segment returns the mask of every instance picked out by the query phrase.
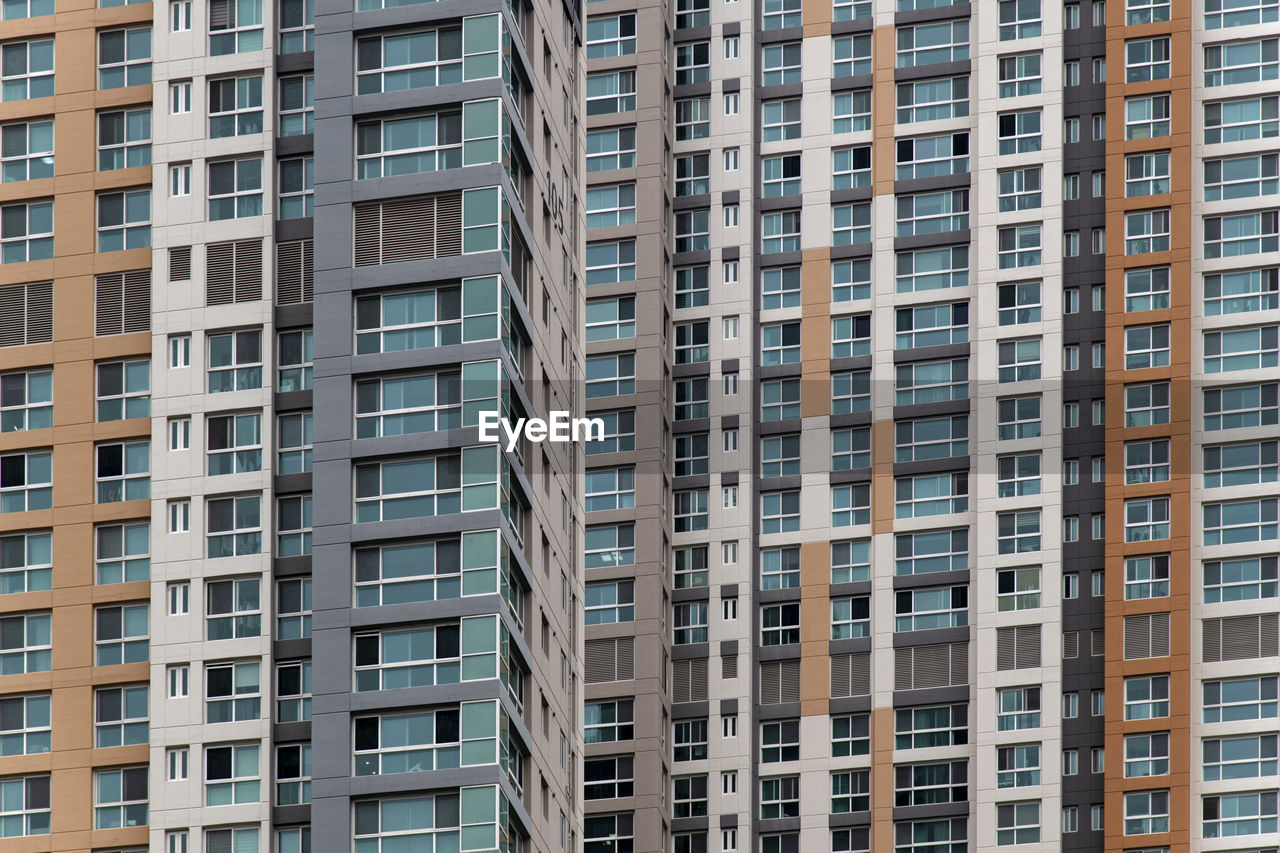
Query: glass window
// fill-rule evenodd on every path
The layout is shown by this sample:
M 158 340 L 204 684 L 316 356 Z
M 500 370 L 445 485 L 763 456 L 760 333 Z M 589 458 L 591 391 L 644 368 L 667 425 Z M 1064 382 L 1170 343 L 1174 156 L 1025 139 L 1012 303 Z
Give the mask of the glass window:
M 96 527 L 95 580 L 98 585 L 125 583 L 148 580 L 150 576 L 149 543 L 149 525 L 146 521 L 117 524 L 105 524 Z
M 1039 109 L 1020 112 L 998 114 L 998 150 L 1001 155 L 1008 154 L 1036 152 L 1041 150 L 1041 136 L 1042 114 Z
M 862 35 L 834 37 L 832 41 L 833 59 L 832 77 L 837 78 L 868 74 L 872 72 L 871 61 L 871 34 Z
M 54 124 L 52 120 L 10 124 L 0 127 L 0 182 L 4 183 L 49 178 L 53 176 L 53 166 Z
M 261 498 L 257 495 L 210 499 L 206 501 L 208 558 L 218 558 L 261 553 L 261 543 L 262 529 L 260 509 Z
M 48 428 L 52 426 L 52 370 L 45 369 L 0 374 L 0 433 Z
M 634 13 L 591 17 L 586 20 L 586 50 L 588 59 L 608 58 L 634 54 L 636 50 L 636 17 Z
M 1230 559 L 1207 561 L 1203 563 L 1204 594 L 1206 603 L 1242 601 L 1277 597 L 1277 558 L 1273 556 L 1255 556 Z
M 103 90 L 150 84 L 152 80 L 151 59 L 151 27 L 141 27 L 102 31 L 98 32 L 98 89 Z
M 587 135 L 587 173 L 635 167 L 636 161 L 636 127 L 630 126 L 589 131 Z
M 1040 594 L 1041 574 L 1040 566 L 1012 569 L 1005 569 L 997 571 L 997 609 L 1001 612 L 1039 608 L 1041 600 Z
M 896 535 L 895 552 L 895 574 L 900 576 L 924 574 L 933 572 L 967 570 L 969 565 L 968 530 L 962 528 L 953 530 L 926 531 Z
M 1000 57 L 998 62 L 999 84 L 999 97 L 1003 98 L 1036 95 L 1041 93 L 1042 74 L 1041 67 L 1042 54 L 1037 53 Z
M 1124 501 L 1124 529 L 1126 542 L 1142 542 L 1170 538 L 1169 512 L 1170 500 L 1167 496 L 1158 498 L 1134 499 Z
M 1033 728 L 1038 728 L 1041 724 L 1041 689 L 1036 687 L 997 688 L 997 731 L 1009 731 Z
M 51 671 L 51 614 L 47 613 L 16 614 L 0 618 L 0 675 L 20 674 Z
M 148 188 L 130 191 L 101 193 L 97 196 L 97 218 L 98 252 L 108 252 L 147 247 L 151 246 L 151 192 Z
M 101 606 L 95 609 L 96 632 L 95 636 L 96 666 L 106 666 L 149 661 L 149 638 L 148 605 L 144 603 L 113 606 Z
M 1042 34 L 1042 19 L 1041 0 L 999 0 L 999 40 L 1003 41 L 1037 37 Z
M 311 744 L 291 744 L 276 747 L 275 785 L 276 803 L 280 805 L 297 805 L 311 803 Z M 239 786 L 241 781 L 237 778 L 233 784 Z M 239 764 L 239 754 L 235 757 Z M 236 794 L 241 794 L 237 787 Z
M 1207 373 L 1213 373 L 1263 369 L 1276 366 L 1280 355 L 1280 335 L 1276 326 L 1259 327 L 1204 333 L 1204 368 Z
M 1124 720 L 1140 720 L 1169 717 L 1169 675 L 1154 675 L 1132 677 L 1124 679 Z
M 281 137 L 309 134 L 313 132 L 314 112 L 314 74 L 281 77 L 279 84 L 279 124 L 277 132 Z M 368 141 L 366 135 L 358 135 L 357 140 L 357 153 L 367 153 L 362 148 Z M 237 127 L 237 133 L 260 132 L 261 126 L 256 130 L 241 130 Z M 406 160 L 412 162 L 412 154 Z M 253 119 L 249 116 L 250 126 Z
M 289 54 L 314 51 L 314 0 L 280 0 L 279 15 L 279 54 Z
M 632 70 L 621 70 L 589 74 L 586 77 L 587 116 L 608 114 L 631 111 L 636 108 L 636 72 Z M 704 99 L 704 106 L 709 107 L 709 99 Z M 680 110 L 677 105 L 677 122 Z
M 52 452 L 21 452 L 0 456 L 0 512 L 23 512 L 52 508 Z
M 710 134 L 710 97 L 680 99 L 675 102 L 675 136 L 677 141 L 684 141 L 707 138 Z M 621 96 L 616 99 L 629 109 L 634 109 L 634 72 L 624 72 L 631 75 L 629 80 L 624 80 L 622 85 L 629 85 L 629 101 Z M 608 108 L 613 105 L 614 96 L 601 96 L 602 100 L 596 105 L 600 113 L 622 111 Z M 597 114 L 591 111 L 592 105 L 589 91 L 588 115 Z M 588 75 L 589 82 L 592 75 Z
M 13 20 L 36 17 L 54 14 L 55 6 L 53 0 L 13 0 L 0 6 L 0 20 Z M 109 4 L 103 3 L 104 7 Z
M 1170 40 L 1167 36 L 1155 38 L 1131 40 L 1125 43 L 1126 83 L 1131 83 L 1165 79 L 1170 77 L 1171 56 L 1170 51 Z M 1206 60 L 1210 49 L 1206 48 Z
M 151 108 L 146 108 L 106 112 L 98 114 L 98 170 L 105 171 L 151 165 Z M 52 165 L 53 123 L 48 121 L 47 151 L 49 156 L 45 159 L 50 173 L 42 176 L 52 176 Z M 5 181 L 10 180 L 6 163 Z
M 1040 801 L 1035 801 L 1014 803 L 997 803 L 997 846 L 1037 843 L 1040 841 Z
M 263 214 L 262 185 L 262 157 L 251 157 L 241 159 L 209 163 L 208 183 L 209 221 L 217 221 L 256 216 Z
M 148 685 L 101 688 L 95 691 L 95 747 L 101 748 L 148 743 L 149 735 Z
M 146 826 L 148 819 L 148 768 L 144 766 L 100 771 L 94 772 L 94 829 L 109 829 Z
M 208 391 L 213 393 L 260 388 L 262 383 L 261 330 L 246 330 L 235 332 L 212 334 L 208 338 L 209 348 Z
M 276 721 L 281 723 L 311 720 L 311 661 L 278 664 L 276 671 Z
M 589 583 L 585 586 L 584 614 L 584 624 L 589 625 L 620 623 L 634 621 L 634 584 L 630 581 L 610 581 Z
M 1170 135 L 1170 95 L 1154 95 L 1125 99 L 1125 140 L 1148 139 Z M 1206 143 L 1210 132 L 1206 129 Z
M 209 138 L 220 138 L 261 133 L 263 128 L 262 75 L 255 75 L 213 80 L 209 82 Z
M 216 723 L 259 719 L 261 710 L 260 664 L 256 661 L 244 661 L 206 666 L 206 723 Z
M 256 744 L 206 746 L 205 755 L 205 805 L 210 807 L 237 804 L 255 803 L 260 801 L 260 747 Z
M 264 48 L 262 4 L 260 0 L 211 0 L 209 5 L 210 55 L 217 56 L 258 51 Z
M 19 532 L 0 537 L 0 595 L 52 589 L 52 535 L 48 532 Z M 0 738 L 0 754 L 3 754 L 2 738 Z
M 943 78 L 897 83 L 897 102 L 896 121 L 900 124 L 963 117 L 969 115 L 969 77 Z M 1035 0 L 1038 7 L 1039 0 Z
M 965 19 L 898 27 L 896 31 L 897 46 L 896 67 L 913 67 L 948 62 L 969 60 L 970 56 L 969 20 Z
M 1277 383 L 1260 384 L 1206 389 L 1203 394 L 1204 428 L 1211 431 L 1277 424 Z
M 1277 499 L 1256 499 L 1219 503 L 1207 503 L 1203 505 L 1203 540 L 1205 545 L 1216 545 L 1273 540 L 1277 538 Z
M 1206 723 L 1231 722 L 1271 719 L 1277 718 L 1277 676 L 1262 675 L 1203 682 L 1204 719 Z
M 0 699 L 0 757 L 50 753 L 51 749 L 51 698 L 49 694 L 32 695 L 8 695 Z M 0 827 L 10 828 L 3 813 L 8 812 L 9 808 L 0 808 Z M 0 781 L 0 802 L 9 802 L 3 800 L 5 783 Z M 0 837 L 9 837 L 13 834 L 0 828 Z

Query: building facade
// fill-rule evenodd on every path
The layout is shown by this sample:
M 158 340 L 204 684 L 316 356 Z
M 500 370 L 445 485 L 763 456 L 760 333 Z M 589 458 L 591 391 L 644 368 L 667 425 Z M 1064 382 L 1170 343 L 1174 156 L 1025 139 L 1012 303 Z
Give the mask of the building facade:
M 929 0 L 441 0 L 437 2 L 6 0 L 0 7 L 0 839 L 6 852 L 308 853 L 315 849 L 656 853 L 959 853 L 973 849 L 1275 853 L 1277 834 L 1277 624 L 1280 245 L 1278 5 L 1270 0 L 997 0 L 968 4 Z M 481 440 L 481 413 L 517 418 L 585 413 L 602 421 L 604 437 L 581 445 Z
M 23 0 L 0 11 L 3 246 L 0 250 L 0 489 L 0 840 L 6 850 L 308 853 L 315 849 L 563 850 L 579 847 L 582 556 L 581 447 L 523 442 L 509 448 L 481 440 L 481 413 L 519 417 L 580 412 L 582 71 L 581 12 L 574 4 L 454 0 L 432 3 L 188 0 L 148 3 Z
M 586 4 L 586 394 L 588 411 L 605 419 L 608 439 L 586 450 L 585 850 L 953 852 L 996 847 L 1102 851 L 1274 851 L 1276 842 L 1276 337 L 1275 4 L 1010 0 L 968 4 L 915 0 L 680 0 L 672 4 L 595 0 Z

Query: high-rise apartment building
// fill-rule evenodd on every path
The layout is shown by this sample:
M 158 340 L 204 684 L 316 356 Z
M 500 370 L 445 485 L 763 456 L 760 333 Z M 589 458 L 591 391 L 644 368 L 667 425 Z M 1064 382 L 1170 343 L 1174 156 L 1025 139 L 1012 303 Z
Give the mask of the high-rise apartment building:
M 1277 325 L 1280 321 L 1277 227 L 1277 4 L 1268 1 L 842 0 L 592 0 L 586 4 L 586 390 L 588 412 L 605 420 L 607 440 L 586 447 L 584 822 L 585 851 L 954 853 L 999 847 L 1073 851 L 1275 851 L 1277 839 Z
M 1119 853 L 1276 853 L 1280 373 L 1280 8 L 1274 0 L 586 0 L 153 0 L 0 1 L 0 847 L 26 853 L 307 853 L 311 851 L 509 853 L 956 853 L 993 848 Z M 487 412 L 515 418 L 588 413 L 605 428 L 591 443 L 482 440 Z
M 24 0 L 0 4 L 0 422 L 0 848 L 16 851 L 159 851 L 163 853 L 307 853 L 324 850 L 554 851 L 580 847 L 581 552 L 580 445 L 484 442 L 478 428 L 485 412 L 519 418 L 582 410 L 580 162 L 583 150 L 581 9 L 557 0 L 443 0 L 433 3 L 308 0 Z

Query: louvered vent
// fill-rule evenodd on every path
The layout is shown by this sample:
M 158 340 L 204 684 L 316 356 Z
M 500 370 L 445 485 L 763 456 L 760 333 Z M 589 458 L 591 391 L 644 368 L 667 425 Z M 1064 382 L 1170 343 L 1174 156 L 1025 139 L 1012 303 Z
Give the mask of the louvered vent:
M 206 304 L 212 306 L 254 301 L 262 299 L 262 244 L 260 240 L 247 240 L 233 243 L 210 244 L 206 248 Z
M 150 270 L 140 270 L 100 275 L 95 278 L 95 335 L 102 336 L 148 331 L 150 327 Z
M 738 678 L 738 656 L 735 654 L 731 655 L 722 655 L 722 679 L 728 679 Z
M 366 266 L 461 255 L 462 193 L 453 192 L 356 205 L 354 210 L 355 266 Z
M 870 694 L 870 652 L 855 653 L 832 655 L 830 659 L 831 679 L 831 696 L 836 698 L 866 695 Z
M 1137 659 L 1169 656 L 1169 625 L 1170 613 L 1159 613 L 1129 615 L 1124 618 L 1124 659 Z
M 235 242 L 235 303 L 261 300 L 262 296 L 262 242 L 257 240 Z
M 776 704 L 799 701 L 799 661 L 795 660 L 762 662 L 760 666 L 760 704 Z
M 1105 655 L 1105 630 L 1100 628 L 1090 630 L 1090 655 L 1096 657 L 1100 657 Z
M 191 246 L 178 246 L 169 248 L 169 278 L 170 282 L 189 281 L 191 277 Z
M 18 346 L 40 343 L 52 342 L 52 319 L 53 299 L 52 282 L 41 282 L 0 287 L 0 347 Z
M 283 305 L 309 303 L 313 301 L 313 242 L 309 240 L 283 242 L 277 245 L 276 286 L 276 304 Z
M 708 697 L 708 674 L 706 658 L 677 660 L 673 662 L 672 702 L 677 703 L 699 701 L 706 701 Z
M 953 643 L 900 648 L 896 650 L 895 663 L 895 690 L 924 689 L 968 684 L 968 642 Z
M 1064 659 L 1073 659 L 1079 657 L 1079 633 L 1076 631 L 1063 632 L 1063 646 L 1062 655 Z
M 1213 662 L 1277 656 L 1277 644 L 1278 634 L 1277 613 L 1240 616 L 1203 620 L 1203 662 Z
M 52 342 L 53 302 L 53 284 L 48 282 L 26 284 L 26 344 L 47 343 Z
M 1037 667 L 1041 665 L 1040 625 L 997 628 L 997 670 L 1008 670 Z
M 633 651 L 633 637 L 609 639 L 596 639 L 586 641 L 584 651 L 584 662 L 585 680 L 589 683 L 597 683 L 628 680 L 634 677 Z

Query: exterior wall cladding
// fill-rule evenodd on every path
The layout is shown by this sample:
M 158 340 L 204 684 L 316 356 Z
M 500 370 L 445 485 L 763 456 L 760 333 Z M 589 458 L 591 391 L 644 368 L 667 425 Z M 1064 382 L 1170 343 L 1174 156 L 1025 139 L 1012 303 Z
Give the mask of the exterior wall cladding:
M 316 851 L 572 853 L 956 853 L 993 847 L 1119 853 L 1276 853 L 1280 370 L 1280 8 L 1274 0 L 987 0 L 589 0 L 585 9 L 557 0 L 156 0 L 3 0 L 0 9 L 0 848 L 7 853 L 308 853 Z M 476 422 L 489 410 L 540 417 L 558 409 L 602 418 L 605 440 L 583 445 L 481 443 Z

